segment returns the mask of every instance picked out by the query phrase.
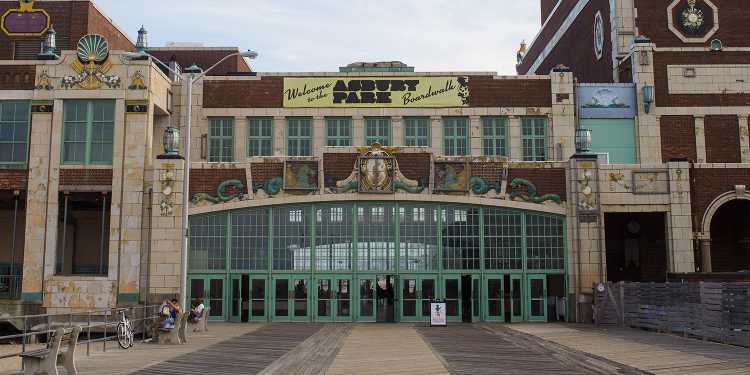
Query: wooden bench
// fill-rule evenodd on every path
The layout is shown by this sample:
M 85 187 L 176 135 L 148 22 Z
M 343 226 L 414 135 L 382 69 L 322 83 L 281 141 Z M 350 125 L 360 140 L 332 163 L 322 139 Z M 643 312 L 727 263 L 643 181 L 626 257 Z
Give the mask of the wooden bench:
M 63 364 L 66 369 L 68 374 L 75 375 L 78 373 L 75 363 L 75 353 L 79 335 L 81 331 L 81 326 L 76 326 L 71 329 L 58 328 L 54 332 L 48 344 L 47 348 L 33 351 L 25 352 L 20 355 L 22 359 L 25 375 L 33 375 L 41 373 L 45 373 L 48 375 L 58 375 L 57 367 L 58 357 L 62 357 Z M 60 351 L 63 345 L 67 346 L 66 350 Z
M 158 328 L 158 344 L 179 344 L 187 342 L 183 339 L 185 335 L 184 332 L 187 319 L 187 315 L 179 312 L 176 317 L 173 328 Z

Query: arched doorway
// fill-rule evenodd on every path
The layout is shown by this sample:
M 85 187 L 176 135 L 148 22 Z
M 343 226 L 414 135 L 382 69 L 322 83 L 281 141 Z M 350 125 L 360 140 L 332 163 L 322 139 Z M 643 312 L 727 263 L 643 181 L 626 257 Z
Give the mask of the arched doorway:
M 750 214 L 750 200 L 740 199 L 733 199 L 720 206 L 711 220 L 710 226 L 711 240 L 711 264 L 713 272 L 735 272 L 745 270 L 750 270 Z

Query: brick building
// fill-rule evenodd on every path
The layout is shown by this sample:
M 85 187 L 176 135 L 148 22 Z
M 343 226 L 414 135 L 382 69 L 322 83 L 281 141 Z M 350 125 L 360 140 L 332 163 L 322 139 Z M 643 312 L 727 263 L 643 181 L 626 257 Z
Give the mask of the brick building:
M 713 249 L 715 271 L 743 264 L 721 252 L 744 239 L 727 229 L 711 232 L 711 220 L 720 222 L 744 195 L 742 161 L 747 158 L 747 107 L 738 80 L 735 93 L 713 93 L 714 86 L 702 86 L 700 106 L 677 107 L 695 98 L 682 73 L 692 68 L 699 80 L 719 68 L 746 75 L 743 65 L 696 65 L 673 45 L 661 56 L 657 39 L 627 45 L 627 30 L 610 27 L 610 19 L 634 20 L 634 10 L 595 1 L 543 2 L 544 27 L 519 62 L 519 76 L 500 76 L 492 72 L 420 72 L 396 62 L 351 64 L 332 73 L 253 73 L 236 48 L 173 46 L 145 49 L 157 60 L 134 57 L 138 48 L 89 1 L 0 2 L 3 21 L 0 49 L 0 225 L 0 292 L 5 310 L 69 311 L 156 301 L 179 293 L 182 278 L 187 277 L 187 296 L 206 298 L 212 319 L 243 321 L 413 321 L 428 319 L 431 299 L 445 299 L 449 321 L 540 321 L 589 319 L 592 285 L 605 280 L 663 281 L 670 274 L 700 272 Z M 191 112 L 188 255 L 187 276 L 181 266 L 184 160 L 162 157 L 162 136 L 171 125 L 186 133 L 189 104 Z M 59 35 L 56 54 L 36 55 L 51 23 Z M 591 153 L 576 152 L 576 128 L 593 131 Z M 233 55 L 194 83 L 189 101 L 186 94 L 191 65 L 206 69 Z M 742 46 L 703 52 L 699 56 L 729 53 L 741 56 Z M 583 49 L 572 55 L 567 40 L 591 40 Z

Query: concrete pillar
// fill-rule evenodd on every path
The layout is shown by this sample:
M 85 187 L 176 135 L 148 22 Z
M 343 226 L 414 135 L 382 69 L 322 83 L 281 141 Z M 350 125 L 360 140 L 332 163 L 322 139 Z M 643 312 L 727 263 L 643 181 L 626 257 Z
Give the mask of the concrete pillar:
M 41 302 L 43 291 L 42 287 L 44 277 L 45 241 L 48 230 L 47 225 L 47 201 L 49 185 L 50 161 L 49 155 L 53 133 L 53 112 L 32 112 L 31 129 L 29 141 L 28 182 L 26 209 L 25 238 L 25 245 L 23 257 L 23 275 L 21 299 L 25 301 Z M 61 115 L 62 108 L 57 109 L 57 116 Z M 52 108 L 53 102 L 45 103 Z M 57 231 L 56 225 L 51 231 Z M 60 100 L 57 105 L 62 105 Z
M 395 116 L 391 118 L 391 145 L 398 147 L 404 146 L 404 124 L 403 117 L 399 116 Z
M 657 116 L 657 104 L 655 98 L 656 89 L 654 89 L 654 100 L 650 105 L 648 113 L 646 113 L 646 106 L 644 102 L 644 87 L 648 86 L 654 87 L 655 83 L 653 61 L 653 53 L 655 46 L 649 41 L 634 43 L 632 47 L 633 57 L 633 74 L 636 85 L 637 93 L 637 104 L 638 116 L 636 125 L 638 141 L 639 163 L 644 164 L 662 164 L 660 130 Z
M 469 154 L 472 156 L 481 156 L 483 152 L 482 147 L 482 122 L 480 116 L 469 116 Z
M 741 163 L 750 163 L 750 134 L 749 130 L 750 126 L 750 117 L 747 115 L 739 115 L 739 129 L 741 152 Z
M 574 79 L 573 73 L 564 68 L 558 70 L 554 70 L 550 73 L 552 94 L 552 114 L 549 123 L 551 128 L 550 135 L 551 140 L 548 151 L 548 160 L 558 160 L 558 143 L 562 151 L 562 160 L 567 160 L 575 154 L 575 130 L 576 126 L 575 109 Z
M 237 162 L 241 162 L 246 159 L 248 154 L 247 145 L 247 133 L 248 121 L 246 117 L 234 117 L 234 128 L 233 157 L 233 161 Z
M 690 164 L 686 162 L 669 162 L 670 208 L 668 215 L 668 238 L 669 242 L 668 251 L 668 266 L 670 272 L 678 273 L 695 272 L 695 262 L 693 246 L 693 234 L 690 189 Z
M 274 137 L 273 142 L 274 156 L 284 156 L 286 153 L 286 141 L 285 137 L 286 131 L 286 121 L 285 117 L 281 116 L 275 116 L 273 122 L 273 135 Z
M 352 137 L 352 146 L 359 147 L 364 146 L 365 144 L 364 120 L 364 116 L 352 116 L 352 129 L 351 133 Z
M 432 152 L 438 155 L 444 155 L 443 134 L 443 122 L 441 116 L 431 116 L 431 144 Z
M 522 151 L 521 128 L 521 118 L 517 116 L 511 116 L 509 119 L 509 129 L 508 133 L 509 145 L 509 154 L 510 160 L 515 161 L 519 161 L 523 159 Z
M 694 116 L 695 126 L 695 136 L 697 159 L 697 163 L 705 163 L 707 159 L 706 153 L 705 136 L 705 120 L 704 116 Z
M 154 185 L 151 203 L 152 207 L 151 212 L 152 227 L 149 257 L 148 294 L 148 302 L 153 303 L 159 303 L 165 297 L 173 297 L 179 293 L 181 276 L 182 202 L 182 184 L 184 173 L 183 168 L 184 160 L 157 160 L 154 166 Z
M 325 118 L 321 116 L 314 116 L 312 122 L 312 155 L 318 156 L 322 156 L 323 150 L 327 143 L 327 132 L 326 127 Z

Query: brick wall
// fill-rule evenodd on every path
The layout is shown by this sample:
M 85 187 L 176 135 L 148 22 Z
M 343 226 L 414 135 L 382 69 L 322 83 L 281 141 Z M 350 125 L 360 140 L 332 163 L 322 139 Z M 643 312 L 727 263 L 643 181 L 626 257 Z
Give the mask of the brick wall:
M 541 24 L 545 24 L 544 23 L 551 13 L 555 6 L 560 0 L 541 0 Z
M 252 163 L 251 167 L 251 171 L 252 179 L 253 184 L 262 184 L 275 177 L 283 177 L 284 169 L 284 164 L 277 162 L 265 162 L 261 163 Z
M 247 184 L 245 169 L 234 168 L 232 169 L 191 169 L 190 174 L 190 197 L 197 193 L 206 193 L 216 196 L 219 184 L 228 180 L 240 180 L 243 184 Z M 241 193 L 247 193 L 247 187 Z
M 708 163 L 739 163 L 741 159 L 738 116 L 731 115 L 729 116 L 705 116 L 705 133 L 706 155 Z
M 693 221 L 694 229 L 699 232 L 702 227 L 702 221 L 704 213 L 712 201 L 720 195 L 727 192 L 734 191 L 734 185 L 741 185 L 750 186 L 750 169 L 725 168 L 717 169 L 696 168 L 691 170 L 692 180 L 691 186 L 693 205 L 692 203 Z
M 7 65 L 5 66 L 0 66 L 0 90 L 34 90 L 35 78 L 36 70 L 34 65 Z
M 207 108 L 280 108 L 283 104 L 283 77 L 263 77 L 259 80 L 221 81 L 206 81 L 204 84 L 203 106 Z
M 538 195 L 551 194 L 555 194 L 560 195 L 561 199 L 566 200 L 566 192 L 567 194 L 566 184 L 565 169 L 561 168 L 545 168 L 541 169 L 509 169 L 509 183 L 516 178 L 522 178 L 530 181 L 536 186 Z
M 108 17 L 103 14 L 91 3 L 89 3 L 88 12 L 88 22 L 87 33 L 96 33 L 106 38 L 109 44 L 110 50 L 117 50 L 134 51 L 135 47 L 132 41 L 116 27 L 113 24 Z M 135 34 L 138 30 L 131 30 Z
M 639 33 L 647 36 L 660 47 L 682 47 L 686 45 L 668 29 L 668 17 L 667 8 L 673 0 L 635 0 L 634 5 L 637 9 L 638 17 L 636 21 Z M 747 0 L 711 0 L 719 10 L 719 29 L 710 39 L 717 38 L 723 42 L 724 46 L 733 47 L 748 46 L 747 31 L 747 21 L 750 17 L 750 10 L 747 6 Z M 707 46 L 709 42 L 703 43 L 690 43 L 689 46 Z
M 0 170 L 0 190 L 26 190 L 27 186 L 28 176 L 28 170 L 24 169 L 10 169 L 6 170 Z
M 485 162 L 473 162 L 470 167 L 472 176 L 480 177 L 486 180 L 493 186 L 497 184 L 501 181 L 501 177 L 503 169 L 503 164 L 499 163 Z
M 655 52 L 654 57 L 654 71 L 656 104 L 660 107 L 693 107 L 716 106 L 750 106 L 750 93 L 738 94 L 707 94 L 703 95 L 691 94 L 670 95 L 668 89 L 668 78 L 667 65 L 694 65 L 717 64 L 747 64 L 750 59 L 750 52 L 734 51 L 723 51 L 719 53 L 695 52 Z
M 470 107 L 551 107 L 551 85 L 549 80 L 500 79 L 495 79 L 491 76 L 472 76 L 469 78 L 470 100 Z
M 358 154 L 354 153 L 349 154 L 347 153 L 326 153 L 323 157 L 323 169 L 326 186 L 333 186 L 338 181 L 346 179 L 352 172 L 355 166 Z
M 110 169 L 60 169 L 60 178 L 59 182 L 60 186 L 78 186 L 82 185 L 105 186 L 112 186 L 112 175 L 113 171 Z
M 425 186 L 429 185 L 429 180 L 431 169 L 431 154 L 427 153 L 400 153 L 395 156 L 400 170 L 405 177 L 413 180 L 420 181 Z
M 691 161 L 696 161 L 697 157 L 695 133 L 695 121 L 693 116 L 662 116 L 660 119 L 660 126 L 662 153 L 663 162 L 667 162 L 674 158 L 686 158 Z
M 570 67 L 580 82 L 614 82 L 613 74 L 612 55 L 609 0 L 591 0 L 584 8 L 541 65 L 536 69 L 535 74 L 548 74 L 556 66 L 560 64 Z M 547 26 L 537 38 L 527 54 L 523 62 L 517 69 L 520 74 L 526 74 L 577 2 L 578 1 L 563 1 L 558 10 L 553 16 Z M 601 12 L 604 25 L 604 45 L 602 59 L 597 59 L 594 49 L 594 20 L 597 12 Z

